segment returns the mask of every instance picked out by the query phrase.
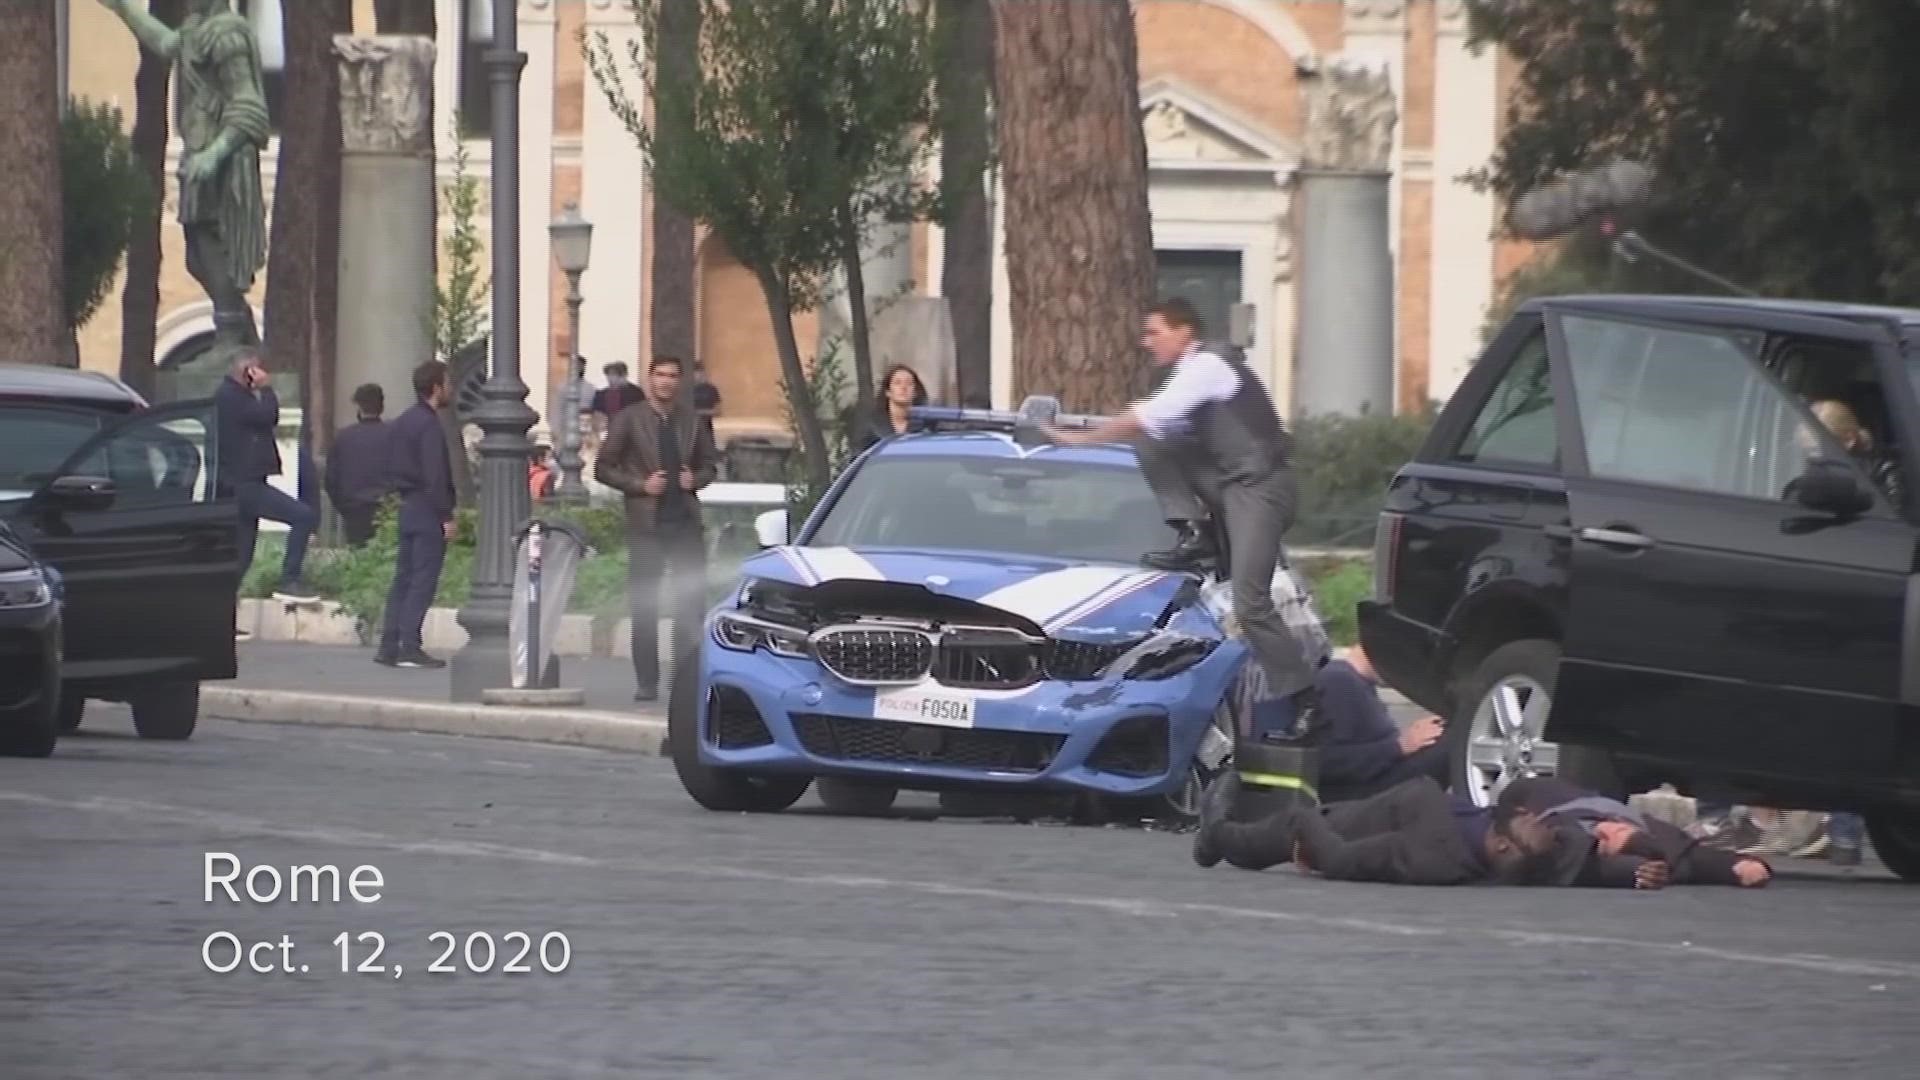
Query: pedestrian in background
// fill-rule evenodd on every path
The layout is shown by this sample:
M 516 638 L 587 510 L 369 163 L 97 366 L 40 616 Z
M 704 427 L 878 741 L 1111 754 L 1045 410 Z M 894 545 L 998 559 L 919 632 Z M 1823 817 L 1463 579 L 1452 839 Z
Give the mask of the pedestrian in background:
M 687 395 L 680 394 L 685 364 L 674 356 L 656 356 L 650 364 L 645 404 L 623 410 L 615 419 L 596 463 L 596 479 L 625 495 L 629 549 L 629 588 L 632 617 L 631 652 L 636 680 L 635 701 L 654 701 L 658 698 L 659 664 L 658 624 L 662 605 L 662 579 L 671 579 L 665 606 L 673 621 L 676 658 L 692 647 L 701 620 L 706 573 L 706 551 L 699 491 L 716 479 L 718 455 L 710 429 L 700 420 Z
M 430 361 L 415 369 L 411 383 L 419 401 L 394 421 L 389 436 L 389 459 L 394 486 L 401 498 L 395 572 L 387 600 L 382 638 L 374 660 L 388 666 L 412 668 L 444 668 L 446 662 L 425 653 L 422 637 L 425 618 L 437 590 L 448 542 L 453 538 L 456 492 L 447 437 L 438 414 L 450 402 L 449 369 L 444 362 Z
M 319 595 L 306 584 L 303 571 L 306 551 L 319 516 L 313 507 L 272 486 L 270 479 L 284 471 L 277 441 L 280 407 L 260 350 L 248 345 L 238 352 L 229 373 L 215 391 L 219 485 L 235 497 L 239 510 L 238 550 L 242 580 L 251 567 L 257 543 L 259 521 L 263 518 L 287 524 L 288 532 L 279 583 L 272 596 L 288 603 L 317 601 Z
M 326 471 L 325 491 L 341 518 L 344 537 L 349 547 L 363 547 L 375 533 L 375 518 L 381 502 L 392 489 L 387 442 L 388 429 L 384 421 L 384 391 L 378 384 L 366 383 L 357 388 L 352 396 L 358 413 L 356 422 L 337 431 Z

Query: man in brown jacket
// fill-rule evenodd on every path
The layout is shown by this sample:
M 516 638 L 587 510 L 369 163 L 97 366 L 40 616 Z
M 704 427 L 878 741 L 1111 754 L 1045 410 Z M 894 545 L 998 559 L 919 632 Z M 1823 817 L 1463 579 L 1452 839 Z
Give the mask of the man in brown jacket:
M 673 356 L 656 356 L 649 365 L 644 402 L 621 411 L 613 420 L 596 462 L 596 479 L 625 495 L 630 560 L 629 585 L 632 620 L 632 658 L 636 679 L 636 701 L 652 701 L 658 698 L 659 664 L 658 622 L 661 610 L 661 578 L 668 574 L 672 582 L 666 607 L 674 625 L 674 655 L 681 655 L 696 642 L 704 605 L 706 553 L 698 491 L 716 479 L 718 455 L 712 435 L 681 390 L 684 362 Z

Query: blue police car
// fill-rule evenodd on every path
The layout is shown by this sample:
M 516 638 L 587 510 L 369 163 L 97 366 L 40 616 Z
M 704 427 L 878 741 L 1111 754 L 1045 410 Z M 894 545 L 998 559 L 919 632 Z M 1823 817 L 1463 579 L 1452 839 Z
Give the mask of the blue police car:
M 1174 541 L 1130 447 L 1064 447 L 1024 437 L 1023 417 L 1058 412 L 1048 398 L 1013 411 L 914 409 L 917 431 L 876 444 L 847 467 L 791 538 L 784 510 L 761 515 L 760 551 L 743 564 L 740 584 L 707 615 L 698 652 L 678 658 L 670 701 L 668 748 L 682 784 L 697 803 L 712 810 L 772 812 L 790 808 L 814 782 L 829 809 L 876 814 L 892 806 L 898 791 L 1080 793 L 1144 817 L 1191 818 L 1200 788 L 1231 752 L 1231 708 L 1247 648 L 1226 626 L 1230 602 L 1222 582 L 1141 567 L 1140 556 Z M 1088 418 L 1058 417 L 1059 426 L 1086 426 Z

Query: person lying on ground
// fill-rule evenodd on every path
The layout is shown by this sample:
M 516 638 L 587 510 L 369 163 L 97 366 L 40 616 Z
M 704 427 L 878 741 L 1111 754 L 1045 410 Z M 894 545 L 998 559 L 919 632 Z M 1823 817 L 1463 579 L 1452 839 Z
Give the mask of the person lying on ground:
M 1558 829 L 1576 830 L 1593 840 L 1594 850 L 1571 884 L 1606 887 L 1626 885 L 1649 863 L 1664 864 L 1672 885 L 1701 884 L 1762 887 L 1772 880 L 1773 870 L 1763 859 L 1710 847 L 1667 821 L 1641 813 L 1622 803 L 1553 777 L 1532 777 L 1514 781 L 1503 791 L 1499 801 L 1514 804 Z
M 1417 776 L 1428 776 L 1444 786 L 1446 782 L 1447 751 L 1440 741 L 1445 728 L 1437 716 L 1422 717 L 1402 731 L 1392 718 L 1379 693 L 1380 680 L 1362 646 L 1349 647 L 1344 658 L 1329 661 L 1316 675 L 1324 743 L 1321 749 L 1318 788 L 1323 801 L 1331 804 L 1361 799 L 1386 790 Z

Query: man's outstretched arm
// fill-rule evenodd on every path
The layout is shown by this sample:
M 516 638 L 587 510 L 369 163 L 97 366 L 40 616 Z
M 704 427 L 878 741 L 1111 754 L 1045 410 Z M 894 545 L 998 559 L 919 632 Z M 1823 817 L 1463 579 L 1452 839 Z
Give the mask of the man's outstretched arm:
M 176 59 L 178 52 L 178 33 L 147 12 L 134 5 L 133 0 L 100 0 L 103 6 L 114 12 L 130 30 L 143 47 L 168 60 Z

